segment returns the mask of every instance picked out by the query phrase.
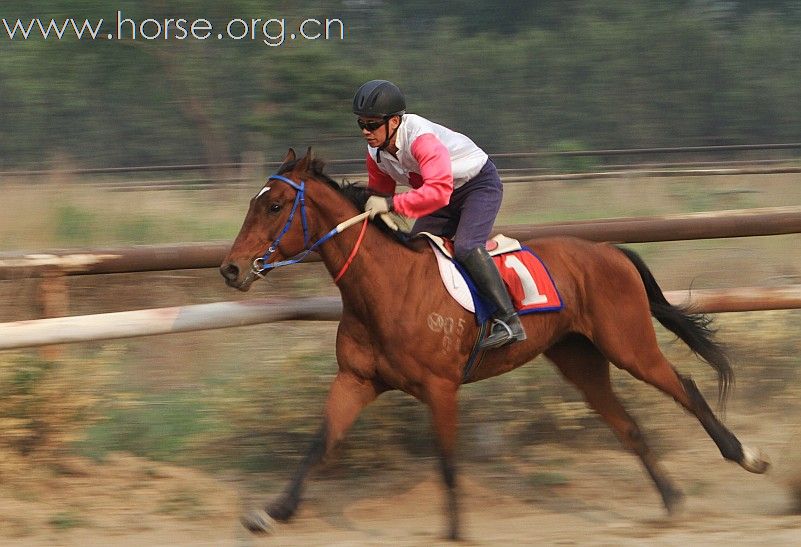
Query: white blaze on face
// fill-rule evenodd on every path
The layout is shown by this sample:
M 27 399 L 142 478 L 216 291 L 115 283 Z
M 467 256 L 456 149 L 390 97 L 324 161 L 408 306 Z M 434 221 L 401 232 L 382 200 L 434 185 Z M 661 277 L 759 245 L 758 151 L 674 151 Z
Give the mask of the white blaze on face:
M 256 200 L 257 199 L 267 192 L 270 191 L 271 187 L 270 186 L 266 186 L 262 188 L 256 196 Z

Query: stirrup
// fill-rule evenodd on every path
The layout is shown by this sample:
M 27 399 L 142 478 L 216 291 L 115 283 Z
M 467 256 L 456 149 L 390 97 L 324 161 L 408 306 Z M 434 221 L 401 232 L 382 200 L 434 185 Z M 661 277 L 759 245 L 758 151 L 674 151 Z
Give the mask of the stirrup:
M 494 319 L 488 335 L 480 342 L 479 347 L 481 349 L 495 349 L 506 345 L 518 340 L 515 336 L 510 326 L 505 322 L 499 319 Z M 502 330 L 498 330 L 497 327 L 501 327 Z M 525 334 L 523 338 L 525 340 Z

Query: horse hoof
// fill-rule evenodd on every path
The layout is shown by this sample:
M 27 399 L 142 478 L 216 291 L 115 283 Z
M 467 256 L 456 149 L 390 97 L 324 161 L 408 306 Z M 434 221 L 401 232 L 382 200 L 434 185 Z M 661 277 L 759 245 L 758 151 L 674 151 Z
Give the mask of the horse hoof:
M 283 499 L 279 499 L 267 507 L 266 513 L 274 520 L 280 522 L 288 522 L 294 515 L 297 503 L 291 503 Z
M 665 507 L 669 516 L 674 517 L 680 516 L 683 512 L 685 507 L 685 496 L 679 491 L 671 491 L 664 500 Z
M 252 533 L 262 535 L 272 534 L 275 529 L 275 521 L 265 510 L 254 510 L 241 518 L 241 523 L 246 529 Z
M 743 456 L 740 462 L 741 467 L 750 472 L 758 474 L 766 473 L 771 464 L 769 457 L 759 449 L 753 449 L 746 446 L 742 446 Z

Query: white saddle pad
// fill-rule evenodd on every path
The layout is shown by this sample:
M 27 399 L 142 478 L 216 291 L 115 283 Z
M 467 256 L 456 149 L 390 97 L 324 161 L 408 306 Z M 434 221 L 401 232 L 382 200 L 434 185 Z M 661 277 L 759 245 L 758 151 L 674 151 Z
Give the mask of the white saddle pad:
M 462 307 L 475 314 L 475 308 L 472 296 L 466 281 L 452 260 L 444 255 L 442 251 L 433 241 L 429 240 L 429 244 L 434 251 L 442 280 L 448 292 Z
M 445 245 L 443 238 L 427 232 L 422 232 L 417 235 L 426 237 L 435 254 L 442 280 L 449 293 L 462 307 L 475 314 L 475 308 L 473 298 L 466 281 L 454 263 L 451 253 Z M 488 251 L 491 256 L 519 250 L 523 247 L 518 240 L 499 234 L 488 241 Z

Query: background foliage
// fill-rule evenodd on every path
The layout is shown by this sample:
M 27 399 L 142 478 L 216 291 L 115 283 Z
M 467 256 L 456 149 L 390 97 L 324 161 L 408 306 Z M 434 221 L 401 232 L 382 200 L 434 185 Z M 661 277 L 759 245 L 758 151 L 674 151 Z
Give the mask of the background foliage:
M 490 152 L 545 149 L 566 141 L 589 147 L 617 147 L 796 141 L 801 119 L 801 10 L 791 1 L 653 0 L 611 3 L 598 0 L 481 2 L 476 0 L 386 2 L 381 0 L 293 1 L 235 0 L 224 4 L 208 1 L 80 1 L 50 0 L 46 2 L 4 1 L 0 15 L 8 20 L 69 17 L 113 20 L 118 9 L 130 18 L 205 17 L 222 27 L 230 18 L 287 17 L 287 29 L 305 18 L 339 17 L 345 25 L 345 40 L 288 41 L 276 48 L 257 41 L 210 40 L 204 41 L 10 40 L 0 33 L 0 113 L 5 131 L 0 132 L 0 169 L 31 167 L 66 160 L 84 167 L 240 160 L 246 151 L 258 151 L 276 160 L 287 146 L 316 146 L 329 158 L 359 157 L 362 146 L 348 108 L 353 91 L 366 78 L 394 79 L 408 94 L 409 109 L 468 133 Z

